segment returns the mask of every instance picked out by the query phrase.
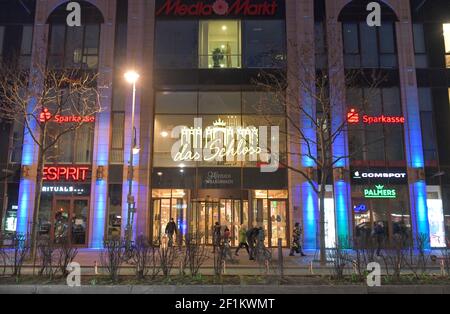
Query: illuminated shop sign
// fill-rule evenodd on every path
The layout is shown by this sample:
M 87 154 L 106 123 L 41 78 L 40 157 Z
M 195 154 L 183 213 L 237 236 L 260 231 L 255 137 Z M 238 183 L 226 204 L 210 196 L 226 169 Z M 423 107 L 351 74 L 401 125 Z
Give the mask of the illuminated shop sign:
M 43 173 L 44 175 L 44 181 L 71 181 L 82 182 L 86 181 L 89 173 L 90 169 L 89 167 L 84 167 L 68 166 L 70 167 L 59 166 L 51 167 L 53 166 L 44 167 Z
M 347 115 L 347 120 L 349 124 L 358 124 L 362 122 L 364 124 L 370 125 L 377 124 L 405 124 L 405 117 L 401 116 L 391 116 L 383 115 L 375 116 L 363 115 L 361 116 L 355 109 L 351 109 Z
M 367 204 L 359 204 L 355 206 L 354 207 L 354 212 L 357 213 L 366 213 L 368 210 L 367 206 L 365 205 Z
M 60 186 L 43 186 L 42 188 L 42 192 L 45 193 L 54 193 L 58 194 L 71 193 L 81 194 L 85 192 L 85 189 L 72 186 L 68 186 L 62 185 Z
M 53 116 L 49 111 L 47 108 L 44 108 L 40 115 L 40 119 L 39 119 L 41 123 L 49 122 L 55 122 L 60 124 L 67 123 L 95 123 L 96 119 L 95 116 L 88 116 L 66 115 L 68 116 L 62 115 L 57 115 Z
M 380 182 L 387 183 L 404 184 L 408 182 L 408 175 L 406 169 L 388 169 L 382 168 L 384 169 L 368 169 L 370 170 L 362 169 L 352 169 L 351 174 L 352 182 L 356 184 L 362 184 L 370 182 L 374 180 L 378 183 Z
M 270 127 L 264 126 L 257 128 L 253 126 L 244 127 L 240 126 L 228 126 L 224 121 L 220 119 L 214 122 L 213 125 L 203 129 L 203 120 L 199 118 L 194 120 L 195 126 L 190 128 L 183 126 L 176 127 L 172 132 L 172 138 L 182 138 L 174 144 L 171 151 L 172 159 L 176 162 L 228 162 L 232 163 L 245 161 L 262 162 L 268 164 L 260 166 L 263 172 L 274 172 L 278 170 L 279 164 L 279 127 L 274 126 Z M 270 153 L 268 146 L 270 140 Z
M 397 197 L 397 193 L 396 189 L 389 189 L 384 187 L 386 186 L 382 185 L 376 185 L 374 189 L 369 189 L 371 188 L 364 189 L 364 197 L 368 199 L 396 199 Z
M 223 17 L 232 16 L 273 16 L 277 14 L 280 0 L 208 0 L 201 1 L 199 0 L 161 0 L 157 2 L 156 16 L 196 17 L 204 17 L 219 16 Z

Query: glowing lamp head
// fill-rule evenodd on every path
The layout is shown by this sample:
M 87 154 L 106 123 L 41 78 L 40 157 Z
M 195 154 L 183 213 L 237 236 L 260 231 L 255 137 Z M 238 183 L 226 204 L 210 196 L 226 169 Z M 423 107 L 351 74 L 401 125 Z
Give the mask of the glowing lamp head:
M 133 84 L 134 84 L 139 80 L 140 76 L 136 71 L 129 71 L 124 74 L 125 81 L 126 80 L 128 83 Z

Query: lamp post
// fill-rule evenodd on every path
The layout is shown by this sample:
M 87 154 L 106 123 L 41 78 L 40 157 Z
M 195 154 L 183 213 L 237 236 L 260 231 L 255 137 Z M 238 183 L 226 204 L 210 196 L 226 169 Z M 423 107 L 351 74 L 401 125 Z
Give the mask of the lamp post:
M 127 71 L 124 76 L 126 81 L 130 84 L 132 84 L 133 91 L 132 102 L 132 106 L 131 139 L 131 145 L 134 147 L 130 147 L 130 154 L 128 176 L 128 182 L 129 188 L 127 200 L 128 207 L 127 218 L 127 223 L 125 232 L 126 244 L 129 245 L 132 239 L 132 232 L 135 209 L 135 200 L 132 189 L 134 174 L 134 154 L 138 153 L 136 142 L 135 119 L 136 93 L 136 84 L 140 76 L 136 71 Z

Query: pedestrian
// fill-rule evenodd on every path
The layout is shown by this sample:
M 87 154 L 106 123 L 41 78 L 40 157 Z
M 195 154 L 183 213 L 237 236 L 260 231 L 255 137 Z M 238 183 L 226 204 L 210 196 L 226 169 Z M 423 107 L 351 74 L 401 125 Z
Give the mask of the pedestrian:
M 383 246 L 384 234 L 384 227 L 382 222 L 381 221 L 377 223 L 376 224 L 374 228 L 374 235 L 376 239 L 377 245 L 377 250 L 376 254 L 379 258 L 381 252 L 382 244 Z
M 220 246 L 221 236 L 221 227 L 219 222 L 216 222 L 214 226 L 213 227 L 213 253 L 215 253 L 217 247 L 218 248 Z
M 236 256 L 239 256 L 239 253 L 240 249 L 245 248 L 249 256 L 250 256 L 249 246 L 247 242 L 247 230 L 244 225 L 243 223 L 240 227 L 239 234 L 239 245 L 235 253 Z
M 178 229 L 176 224 L 173 218 L 171 218 L 169 222 L 166 226 L 165 233 L 168 237 L 169 241 L 168 240 L 168 245 L 169 247 L 173 247 L 174 241 L 174 235 L 177 234 L 178 234 Z
M 295 256 L 295 253 L 300 254 L 301 254 L 302 258 L 306 256 L 303 251 L 302 249 L 301 240 L 302 229 L 301 228 L 300 223 L 296 223 L 293 232 L 293 239 L 291 247 L 290 256 Z
M 249 256 L 249 260 L 254 260 L 255 258 L 255 253 L 257 238 L 258 237 L 259 229 L 255 227 L 250 229 L 247 232 L 247 241 L 249 248 L 249 252 L 250 252 Z
M 224 258 L 225 260 L 228 256 L 232 262 L 233 260 L 233 259 L 231 251 L 231 246 L 230 248 L 231 242 L 231 232 L 229 228 L 227 227 L 225 227 L 223 236 L 224 254 Z

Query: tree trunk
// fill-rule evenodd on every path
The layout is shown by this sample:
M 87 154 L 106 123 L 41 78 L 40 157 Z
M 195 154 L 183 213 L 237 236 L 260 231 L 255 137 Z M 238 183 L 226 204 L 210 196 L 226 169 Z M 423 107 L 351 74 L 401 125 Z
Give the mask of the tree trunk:
M 45 147 L 46 127 L 45 125 L 41 132 L 40 137 L 40 142 L 43 144 L 39 148 L 37 167 L 37 173 L 35 191 L 35 198 L 33 216 L 32 225 L 31 244 L 32 260 L 34 261 L 36 257 L 37 252 L 38 232 L 38 222 L 41 200 L 42 189 L 43 181 L 43 176 L 44 160 L 45 162 L 43 147 Z
M 325 202 L 326 189 L 326 185 L 322 181 L 321 185 L 321 189 L 319 193 L 320 213 L 320 233 L 319 231 L 320 237 L 320 262 L 322 266 L 326 266 L 327 259 L 326 252 L 326 240 L 325 219 L 325 206 L 324 202 Z

